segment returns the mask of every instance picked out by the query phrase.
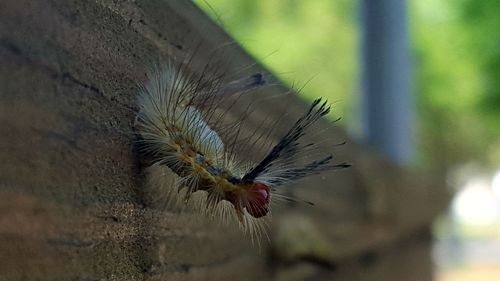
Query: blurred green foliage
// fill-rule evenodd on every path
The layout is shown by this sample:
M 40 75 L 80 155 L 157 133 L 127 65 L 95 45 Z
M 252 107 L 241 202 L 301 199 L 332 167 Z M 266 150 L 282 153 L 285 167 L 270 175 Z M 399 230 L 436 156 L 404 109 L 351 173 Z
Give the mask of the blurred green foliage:
M 354 78 L 358 67 L 357 60 L 357 29 L 355 17 L 355 10 L 351 0 L 326 1 L 288 0 L 274 0 L 270 1 L 262 0 L 195 0 L 209 15 L 216 19 L 246 50 L 257 58 L 284 81 L 295 88 L 303 88 L 301 93 L 310 99 L 320 96 L 327 97 L 330 101 L 348 104 L 344 99 L 357 90 Z M 344 112 L 335 112 L 339 116 L 345 116 Z M 339 105 L 336 109 L 344 108 Z
M 418 111 L 420 149 L 423 162 L 436 168 L 446 169 L 455 165 L 472 161 L 481 162 L 491 166 L 498 166 L 500 162 L 500 129 L 498 125 L 500 118 L 500 79 L 500 43 L 500 2 L 495 0 L 412 0 L 410 8 L 415 56 L 415 80 Z
M 416 96 L 417 124 L 418 163 L 434 169 L 445 170 L 458 164 L 474 161 L 495 165 L 500 165 L 500 33 L 500 0 L 409 0 L 409 9 L 412 43 L 414 54 L 414 91 Z M 358 0 L 272 0 L 195 0 L 197 4 L 213 17 L 245 48 L 287 83 L 302 89 L 301 93 L 307 98 L 322 96 L 334 102 L 339 101 L 335 107 L 336 115 L 345 117 L 348 127 L 357 122 L 356 101 L 359 90 L 359 31 Z

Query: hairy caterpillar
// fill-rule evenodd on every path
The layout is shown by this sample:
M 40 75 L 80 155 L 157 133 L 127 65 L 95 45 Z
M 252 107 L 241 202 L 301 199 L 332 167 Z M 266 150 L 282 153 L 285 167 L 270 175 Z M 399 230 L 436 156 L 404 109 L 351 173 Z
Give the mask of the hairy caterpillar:
M 184 65 L 171 62 L 164 65 L 153 68 L 148 75 L 148 80 L 141 88 L 138 98 L 139 110 L 136 121 L 136 128 L 139 136 L 142 152 L 149 157 L 154 165 L 166 166 L 179 176 L 180 180 L 170 187 L 174 190 L 185 188 L 184 201 L 189 201 L 192 194 L 199 191 L 207 192 L 203 204 L 208 212 L 227 212 L 229 208 L 243 229 L 253 232 L 264 219 L 269 216 L 271 199 L 290 199 L 276 192 L 278 188 L 290 182 L 327 170 L 349 167 L 346 163 L 332 164 L 332 155 L 324 155 L 301 164 L 299 159 L 306 159 L 318 151 L 314 144 L 301 142 L 306 131 L 319 119 L 329 113 L 331 107 L 321 99 L 315 100 L 308 109 L 275 144 L 271 146 L 263 158 L 256 162 L 238 159 L 234 150 L 238 148 L 237 141 L 253 145 L 257 143 L 249 137 L 242 137 L 241 130 L 242 118 L 234 120 L 230 123 L 223 123 L 228 111 L 221 108 L 225 102 L 227 108 L 238 101 L 238 97 L 259 87 L 269 84 L 268 77 L 260 73 L 228 82 L 224 82 L 224 76 L 207 67 L 200 76 L 189 74 Z M 174 192 L 171 196 L 181 196 Z

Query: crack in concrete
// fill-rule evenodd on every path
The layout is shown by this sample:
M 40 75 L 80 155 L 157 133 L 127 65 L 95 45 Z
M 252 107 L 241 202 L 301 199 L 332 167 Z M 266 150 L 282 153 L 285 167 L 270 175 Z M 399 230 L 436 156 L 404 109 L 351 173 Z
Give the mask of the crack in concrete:
M 79 86 L 89 90 L 96 93 L 105 98 L 104 92 L 95 86 L 90 84 L 88 84 L 79 80 L 73 75 L 70 72 L 66 71 L 61 72 L 39 62 L 37 62 L 32 58 L 23 52 L 21 48 L 15 44 L 6 40 L 0 40 L 0 47 L 1 47 L 9 51 L 14 55 L 24 58 L 27 62 L 31 64 L 35 64 L 43 68 L 49 75 L 51 77 L 55 79 L 60 79 L 64 81 L 69 81 Z

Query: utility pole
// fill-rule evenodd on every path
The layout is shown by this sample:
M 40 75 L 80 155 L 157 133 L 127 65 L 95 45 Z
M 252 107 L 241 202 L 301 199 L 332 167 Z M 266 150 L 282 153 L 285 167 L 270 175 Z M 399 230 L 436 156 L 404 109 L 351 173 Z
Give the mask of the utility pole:
M 360 102 L 363 140 L 372 145 L 399 164 L 407 164 L 413 155 L 413 150 L 414 107 L 411 86 L 411 68 L 407 11 L 407 2 L 403 0 L 361 0 L 362 36 L 362 45 L 361 49 L 362 61 L 362 94 Z

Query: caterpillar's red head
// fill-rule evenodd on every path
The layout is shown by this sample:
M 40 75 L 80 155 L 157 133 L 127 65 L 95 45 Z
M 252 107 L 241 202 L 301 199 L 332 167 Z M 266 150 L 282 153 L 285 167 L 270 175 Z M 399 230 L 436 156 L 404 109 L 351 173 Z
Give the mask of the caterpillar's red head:
M 270 192 L 270 188 L 264 184 L 256 182 L 249 186 L 247 190 L 246 198 L 245 203 L 245 207 L 249 214 L 256 218 L 264 217 L 269 212 Z
M 270 189 L 267 185 L 258 182 L 254 182 L 254 183 L 238 185 L 238 191 L 230 194 L 227 199 L 229 201 L 234 205 L 238 213 L 242 214 L 244 208 L 249 214 L 254 217 L 257 218 L 263 217 L 269 213 L 270 193 Z

